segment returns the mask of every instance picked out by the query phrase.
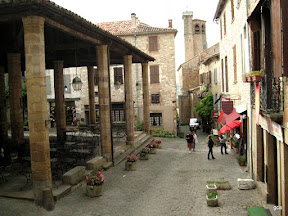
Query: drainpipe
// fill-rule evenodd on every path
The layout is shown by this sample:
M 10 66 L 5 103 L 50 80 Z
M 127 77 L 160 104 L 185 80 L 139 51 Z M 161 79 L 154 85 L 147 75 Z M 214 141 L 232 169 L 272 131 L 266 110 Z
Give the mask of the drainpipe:
M 110 48 L 112 44 L 112 41 L 110 41 L 110 45 L 109 43 L 107 50 L 108 49 L 107 51 L 108 55 L 108 78 L 109 92 L 109 96 L 110 112 L 110 127 L 111 127 L 110 131 L 111 135 L 110 133 L 111 139 L 111 154 L 113 167 L 115 165 L 114 162 L 114 147 L 113 140 L 112 125 L 113 121 L 112 123 L 112 110 L 111 95 L 110 74 Z
M 136 100 L 137 110 L 136 108 L 137 116 L 137 122 L 139 122 L 139 102 L 138 98 L 139 94 L 138 90 L 139 92 L 137 85 L 136 86 Z M 136 84 L 138 84 L 139 77 L 138 72 L 138 64 L 135 64 L 136 74 Z M 136 48 L 137 41 L 137 37 L 135 33 L 134 38 L 134 45 Z
M 252 179 L 254 179 L 253 161 L 253 157 L 252 140 L 252 131 L 253 133 L 252 126 L 252 107 L 253 109 L 251 100 L 250 98 L 250 135 L 251 133 L 250 138 L 250 151 L 251 155 L 250 153 L 251 161 L 250 159 L 251 163 Z M 248 44 L 249 64 L 249 68 L 251 68 L 251 64 L 250 51 L 250 38 L 248 24 L 247 26 L 247 32 Z M 246 16 L 248 20 L 248 0 L 246 0 Z M 251 84 L 250 86 L 250 91 L 251 89 Z M 247 25 L 247 22 L 246 23 Z

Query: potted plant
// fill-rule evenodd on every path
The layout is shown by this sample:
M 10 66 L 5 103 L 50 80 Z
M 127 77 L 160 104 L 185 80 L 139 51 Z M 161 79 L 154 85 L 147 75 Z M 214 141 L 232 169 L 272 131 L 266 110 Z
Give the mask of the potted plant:
M 103 174 L 99 171 L 95 172 L 93 172 L 87 175 L 86 178 L 86 191 L 88 196 L 91 197 L 98 197 L 102 195 L 103 191 L 102 187 L 105 181 L 105 178 Z
M 245 73 L 243 76 L 243 82 L 248 82 L 248 73 Z
M 149 158 L 150 148 L 144 147 L 140 153 L 140 159 L 143 160 L 148 160 Z
M 216 184 L 207 184 L 206 187 L 206 191 L 209 193 L 217 191 L 217 187 Z
M 157 144 L 157 148 L 161 149 L 162 147 L 162 140 L 160 138 L 156 138 L 158 139 L 155 139 L 155 143 Z
M 240 156 L 238 157 L 237 158 L 238 164 L 241 166 L 245 166 L 246 159 L 245 156 Z
M 215 192 L 208 192 L 206 193 L 206 197 L 207 205 L 211 207 L 217 207 L 218 205 L 218 196 L 217 191 L 213 191 Z
M 251 71 L 250 74 L 251 78 L 252 76 L 252 81 L 255 82 L 260 82 L 262 78 L 263 69 L 259 70 L 261 71 Z
M 150 148 L 150 154 L 156 154 L 156 149 L 158 145 L 157 146 L 156 142 L 153 141 L 151 142 L 146 146 L 149 148 Z
M 125 169 L 128 171 L 132 171 L 136 170 L 136 163 L 138 159 L 139 158 L 135 155 L 128 155 L 126 158 Z

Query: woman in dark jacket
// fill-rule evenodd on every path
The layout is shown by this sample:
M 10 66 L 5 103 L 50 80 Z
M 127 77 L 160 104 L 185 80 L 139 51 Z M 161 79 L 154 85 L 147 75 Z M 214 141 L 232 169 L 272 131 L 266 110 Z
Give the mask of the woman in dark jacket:
M 208 156 L 208 161 L 210 159 L 209 155 L 210 155 L 211 152 L 212 159 L 215 159 L 213 155 L 213 149 L 214 143 L 212 139 L 212 136 L 209 136 L 208 145 L 209 149 Z

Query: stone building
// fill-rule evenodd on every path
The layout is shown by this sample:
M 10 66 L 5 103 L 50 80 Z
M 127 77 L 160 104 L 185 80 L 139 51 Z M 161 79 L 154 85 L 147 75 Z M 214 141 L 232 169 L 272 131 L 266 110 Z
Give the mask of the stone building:
M 272 1 L 252 0 L 246 1 L 220 0 L 214 18 L 219 21 L 220 25 L 221 38 L 220 45 L 220 56 L 222 76 L 222 94 L 234 99 L 236 105 L 239 104 L 246 105 L 247 111 L 242 117 L 243 122 L 241 127 L 243 134 L 243 138 L 247 146 L 247 166 L 249 170 L 251 178 L 257 181 L 257 186 L 266 198 L 267 202 L 279 207 L 277 211 L 283 216 L 288 214 L 288 171 L 287 164 L 288 157 L 287 134 L 287 96 L 288 56 L 287 51 L 288 37 L 287 30 L 288 2 L 278 0 Z M 261 81 L 257 83 L 242 83 L 241 76 L 250 71 L 259 71 L 260 69 L 264 70 Z
M 131 20 L 111 22 L 99 23 L 97 25 L 102 28 L 123 39 L 152 56 L 156 59 L 153 63 L 149 64 L 150 102 L 150 119 L 151 129 L 163 129 L 167 131 L 175 133 L 177 125 L 176 120 L 176 81 L 175 58 L 175 48 L 174 39 L 178 30 L 172 28 L 172 20 L 169 20 L 168 24 L 168 28 L 153 27 L 141 22 L 133 12 L 131 15 Z M 142 92 L 141 79 L 142 81 L 141 65 L 137 64 L 133 64 L 133 77 L 135 81 L 133 84 L 135 119 L 139 122 L 143 121 Z M 119 107 L 120 107 L 124 100 L 122 76 L 124 76 L 122 66 L 120 65 L 113 65 L 110 70 L 111 71 L 112 99 L 112 103 L 117 103 Z

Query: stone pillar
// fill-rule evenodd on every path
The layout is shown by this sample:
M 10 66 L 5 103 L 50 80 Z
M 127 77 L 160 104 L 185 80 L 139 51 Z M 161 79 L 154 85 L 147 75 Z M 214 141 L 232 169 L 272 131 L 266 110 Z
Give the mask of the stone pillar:
M 144 129 L 145 133 L 150 134 L 150 111 L 149 106 L 150 102 L 149 97 L 149 87 L 148 70 L 148 62 L 146 63 L 142 63 L 142 74 L 143 98 L 143 113 L 144 125 Z
M 8 134 L 7 117 L 6 103 L 5 86 L 4 71 L 4 67 L 0 66 L 0 141 L 5 143 L 5 142 L 8 138 Z
M 28 109 L 28 113 L 30 137 L 30 148 L 33 183 L 34 200 L 36 204 L 43 206 L 42 191 L 52 187 L 49 138 L 48 123 L 47 97 L 46 90 L 45 54 L 44 25 L 44 18 L 36 16 L 27 16 L 29 17 L 22 18 L 24 29 L 25 59 L 26 63 L 27 85 Z
M 19 145 L 24 144 L 23 112 L 22 89 L 22 83 L 21 60 L 21 54 L 19 53 L 9 53 L 7 57 L 8 59 L 8 63 L 9 85 L 9 93 L 10 109 L 11 131 L 12 139 L 13 143 L 17 145 L 19 148 Z
M 96 124 L 96 120 L 95 103 L 95 99 L 94 82 L 94 70 L 93 66 L 88 66 L 88 80 L 89 98 L 89 112 L 90 124 Z
M 134 118 L 133 89 L 133 84 L 134 84 L 132 76 L 132 56 L 130 55 L 126 55 L 128 56 L 124 56 L 124 74 L 125 94 L 125 109 L 126 121 L 126 125 L 127 141 L 126 139 L 127 145 L 133 146 L 134 144 Z
M 57 141 L 61 143 L 62 145 L 66 140 L 66 114 L 64 96 L 64 86 L 63 65 L 63 61 L 54 61 L 54 79 L 55 99 L 55 115 L 57 134 Z
M 102 152 L 102 154 L 108 161 L 112 161 L 112 152 L 111 131 L 111 119 L 110 112 L 111 108 L 110 99 L 109 89 L 110 89 L 109 80 L 109 76 L 108 53 L 108 46 L 106 45 L 101 45 L 96 47 L 97 53 L 97 66 L 99 82 L 98 87 L 99 102 L 100 120 L 100 140 Z
M 265 164 L 266 172 L 265 179 L 266 187 L 267 199 L 267 203 L 276 204 L 277 198 L 277 167 L 275 155 L 276 149 L 276 145 L 275 138 L 271 135 L 265 130 L 264 129 L 264 133 L 265 151 Z

